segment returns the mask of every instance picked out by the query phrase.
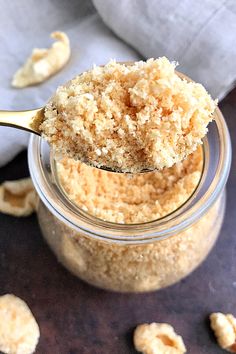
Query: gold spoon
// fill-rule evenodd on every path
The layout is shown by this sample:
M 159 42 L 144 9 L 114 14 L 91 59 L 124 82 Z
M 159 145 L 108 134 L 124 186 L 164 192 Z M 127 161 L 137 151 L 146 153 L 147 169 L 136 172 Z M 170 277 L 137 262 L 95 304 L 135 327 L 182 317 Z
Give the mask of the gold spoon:
M 41 133 L 39 129 L 39 127 L 42 122 L 44 118 L 44 108 L 38 108 L 38 109 L 22 111 L 0 111 L 0 125 L 4 126 L 11 127 L 23 130 L 39 135 L 41 135 Z

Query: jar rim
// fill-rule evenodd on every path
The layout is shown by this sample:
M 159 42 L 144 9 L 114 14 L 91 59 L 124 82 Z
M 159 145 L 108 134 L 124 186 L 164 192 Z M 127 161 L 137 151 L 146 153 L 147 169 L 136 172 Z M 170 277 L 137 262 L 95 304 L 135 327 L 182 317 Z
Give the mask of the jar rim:
M 78 215 L 78 210 L 60 190 L 55 182 L 51 169 L 50 157 L 44 153 L 48 148 L 47 143 L 41 138 L 32 134 L 30 140 L 28 150 L 28 160 L 29 168 L 32 180 L 40 198 L 49 210 L 60 220 L 77 231 L 100 240 L 118 243 L 135 244 L 152 242 L 156 240 L 160 240 L 178 233 L 196 221 L 206 212 L 219 196 L 225 185 L 229 174 L 231 162 L 231 146 L 229 132 L 225 121 L 218 107 L 214 114 L 214 120 L 210 125 L 208 134 L 203 140 L 205 160 L 202 177 L 197 188 L 188 200 L 177 209 L 171 213 L 157 220 L 146 222 L 142 224 L 121 224 L 105 221 L 87 213 L 81 209 Z M 213 144 L 209 141 L 209 134 L 213 129 L 214 124 L 214 140 L 219 149 L 219 155 L 212 179 L 209 180 L 209 166 L 211 162 L 210 146 Z

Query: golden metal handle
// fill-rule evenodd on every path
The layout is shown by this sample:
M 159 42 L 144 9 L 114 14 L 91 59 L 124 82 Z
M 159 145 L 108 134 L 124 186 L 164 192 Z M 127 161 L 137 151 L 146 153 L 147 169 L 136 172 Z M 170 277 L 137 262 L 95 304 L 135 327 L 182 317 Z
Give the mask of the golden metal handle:
M 0 125 L 4 126 L 13 127 L 19 129 L 24 130 L 40 135 L 39 125 L 40 125 L 44 117 L 44 111 L 43 107 L 38 109 L 22 111 L 0 111 Z

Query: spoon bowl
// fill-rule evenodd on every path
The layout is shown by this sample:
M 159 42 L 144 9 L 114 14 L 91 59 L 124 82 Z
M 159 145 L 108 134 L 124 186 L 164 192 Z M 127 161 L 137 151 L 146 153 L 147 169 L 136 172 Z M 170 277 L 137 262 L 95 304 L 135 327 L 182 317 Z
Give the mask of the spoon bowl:
M 45 107 L 37 108 L 37 109 L 21 111 L 0 111 L 0 125 L 4 126 L 11 127 L 30 132 L 40 136 L 42 135 L 40 128 L 41 123 L 43 123 L 44 119 Z M 109 167 L 105 166 L 94 166 L 91 162 L 87 165 L 109 172 L 119 173 L 134 174 L 131 172 L 124 172 L 120 170 L 115 170 Z M 184 79 L 188 82 L 192 80 L 185 75 L 176 71 L 176 73 L 180 78 Z M 151 169 L 144 169 L 139 171 L 135 173 L 146 173 L 154 171 L 158 169 L 155 168 Z M 121 62 L 119 63 L 128 66 L 133 64 L 133 62 Z

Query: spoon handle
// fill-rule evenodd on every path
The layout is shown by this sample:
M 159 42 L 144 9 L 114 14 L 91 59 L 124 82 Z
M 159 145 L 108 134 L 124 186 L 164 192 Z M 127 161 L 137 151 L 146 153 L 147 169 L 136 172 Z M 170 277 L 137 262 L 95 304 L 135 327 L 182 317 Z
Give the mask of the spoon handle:
M 35 134 L 40 135 L 39 125 L 40 125 L 44 117 L 44 109 L 40 108 L 38 109 L 22 111 L 0 111 L 0 126 L 14 127 L 15 128 L 28 131 Z

